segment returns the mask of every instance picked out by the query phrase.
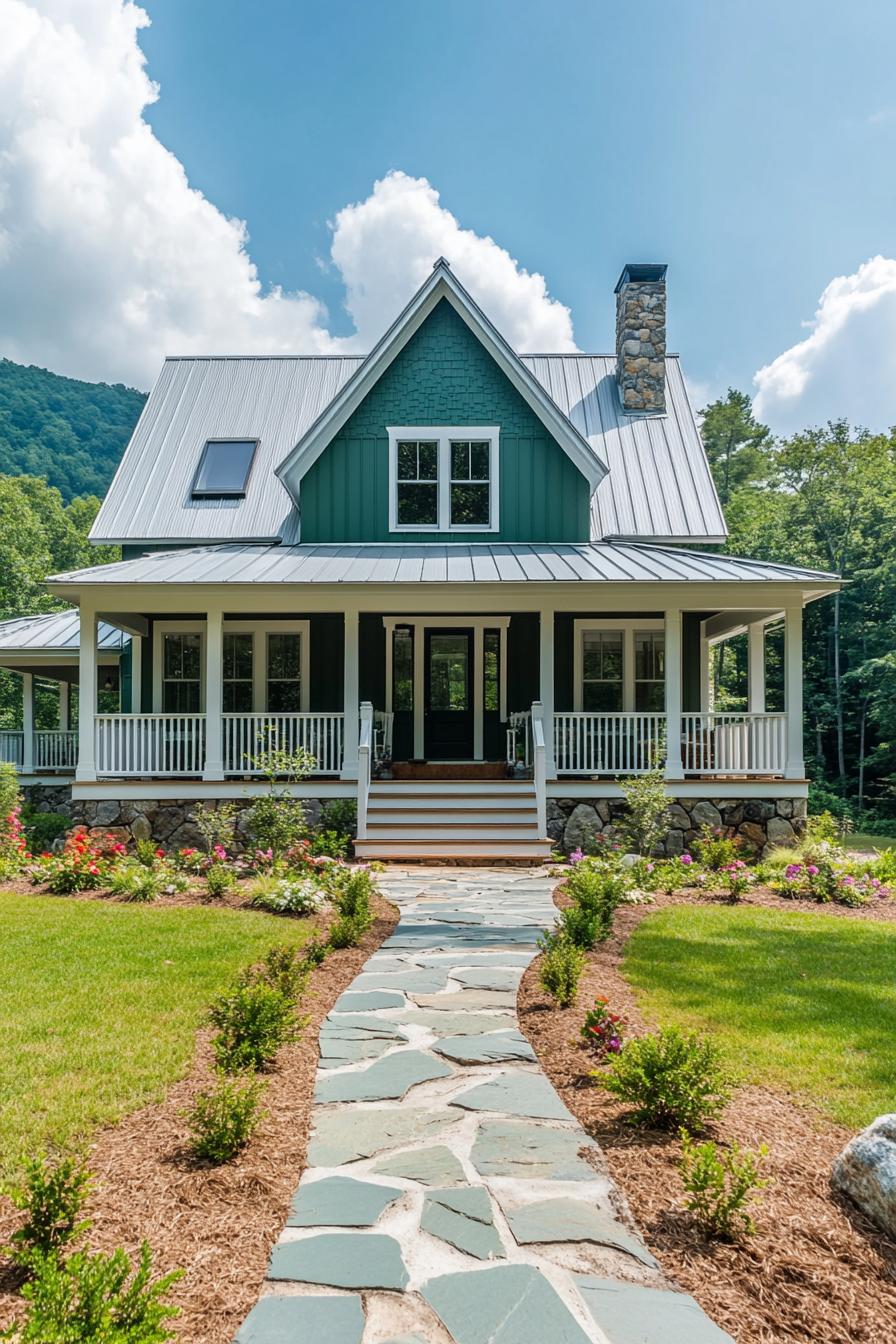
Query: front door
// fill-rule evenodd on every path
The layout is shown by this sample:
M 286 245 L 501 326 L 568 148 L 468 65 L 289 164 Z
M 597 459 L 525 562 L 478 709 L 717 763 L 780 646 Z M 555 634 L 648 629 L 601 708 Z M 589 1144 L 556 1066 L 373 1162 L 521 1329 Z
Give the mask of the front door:
M 453 629 L 429 628 L 425 630 L 424 756 L 431 760 L 469 760 L 473 758 L 474 738 L 473 689 L 473 630 L 463 628 Z

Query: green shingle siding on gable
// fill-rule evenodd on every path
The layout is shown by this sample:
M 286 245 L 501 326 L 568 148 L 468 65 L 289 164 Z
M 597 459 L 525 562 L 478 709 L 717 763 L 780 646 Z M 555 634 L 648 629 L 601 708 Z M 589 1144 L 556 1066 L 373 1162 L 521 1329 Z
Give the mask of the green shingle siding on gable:
M 588 483 L 449 303 L 442 299 L 305 476 L 301 485 L 301 540 L 307 543 L 409 541 L 582 541 L 589 540 L 589 494 Z M 500 474 L 499 531 L 491 533 L 389 533 L 388 425 L 500 425 Z

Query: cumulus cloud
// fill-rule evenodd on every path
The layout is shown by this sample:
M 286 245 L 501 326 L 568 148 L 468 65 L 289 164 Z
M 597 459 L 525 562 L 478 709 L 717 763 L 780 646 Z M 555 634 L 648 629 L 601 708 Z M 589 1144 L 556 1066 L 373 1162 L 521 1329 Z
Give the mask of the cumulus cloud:
M 345 340 L 331 336 L 326 309 L 312 294 L 265 287 L 248 251 L 246 223 L 228 218 L 189 183 L 183 164 L 157 140 L 143 113 L 160 93 L 147 74 L 137 35 L 150 21 L 142 9 L 124 0 L 0 0 L 0 353 L 76 376 L 150 384 L 165 353 L 218 352 L 317 352 L 367 348 L 401 309 L 440 253 L 447 256 L 459 277 L 518 349 L 574 349 L 570 311 L 550 298 L 543 277 L 526 273 L 498 244 L 462 228 L 427 181 L 392 172 L 376 185 L 368 199 L 339 211 L 332 229 L 332 260 L 346 281 L 346 305 L 358 334 Z
M 756 373 L 756 414 L 780 433 L 794 432 L 808 425 L 842 417 L 873 430 L 885 430 L 896 422 L 896 259 L 876 256 L 863 263 L 853 274 L 835 277 L 823 291 L 814 318 L 805 324 L 810 333 Z

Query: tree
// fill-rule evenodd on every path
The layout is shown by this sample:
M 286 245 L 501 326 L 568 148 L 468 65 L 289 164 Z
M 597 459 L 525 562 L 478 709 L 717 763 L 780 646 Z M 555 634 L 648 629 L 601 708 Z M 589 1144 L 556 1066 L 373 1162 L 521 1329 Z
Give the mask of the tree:
M 702 437 L 722 504 L 727 505 L 735 490 L 766 479 L 772 440 L 770 430 L 754 418 L 750 396 L 729 387 L 726 395 L 705 407 L 702 413 Z

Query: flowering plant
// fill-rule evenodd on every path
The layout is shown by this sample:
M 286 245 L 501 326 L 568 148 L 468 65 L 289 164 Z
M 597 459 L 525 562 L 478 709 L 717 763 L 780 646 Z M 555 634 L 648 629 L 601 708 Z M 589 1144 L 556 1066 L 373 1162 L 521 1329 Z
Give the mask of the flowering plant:
M 21 819 L 21 806 L 16 802 L 0 824 L 0 873 L 12 874 L 19 870 L 30 857 L 27 846 L 24 828 Z
M 730 901 L 735 902 L 742 896 L 754 879 L 746 863 L 739 859 L 733 859 L 719 870 L 719 879 Z
M 599 995 L 595 1000 L 594 1007 L 586 1013 L 581 1035 L 588 1046 L 602 1055 L 619 1053 L 622 1049 L 624 1032 L 627 1023 L 624 1017 L 609 1010 L 608 999 Z
M 61 853 L 57 854 L 44 853 L 35 861 L 30 870 L 31 879 L 36 884 L 45 884 L 53 894 L 63 894 L 100 888 L 106 884 L 115 866 L 126 854 L 126 846 L 109 833 L 100 841 L 90 836 L 85 827 L 78 827 L 69 836 Z

